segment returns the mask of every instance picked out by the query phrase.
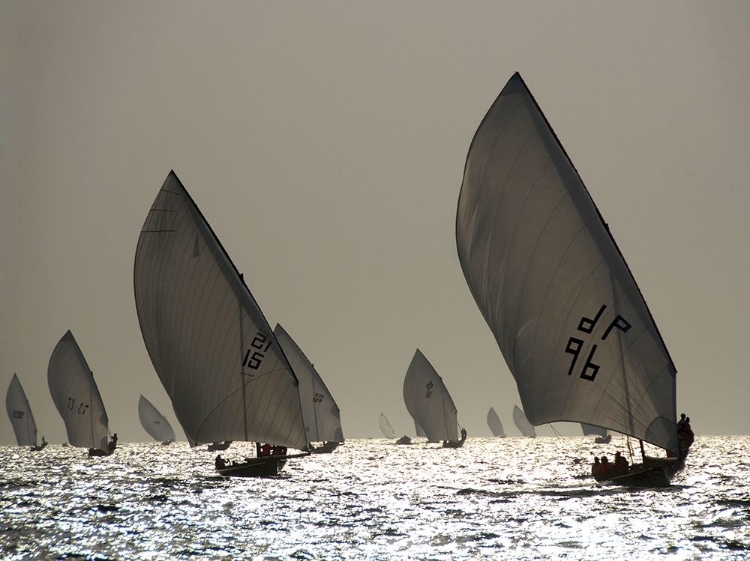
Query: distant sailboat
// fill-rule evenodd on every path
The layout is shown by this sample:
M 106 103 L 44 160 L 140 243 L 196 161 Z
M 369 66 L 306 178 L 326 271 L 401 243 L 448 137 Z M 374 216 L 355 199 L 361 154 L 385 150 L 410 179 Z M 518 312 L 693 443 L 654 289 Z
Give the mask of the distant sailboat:
M 384 414 L 382 412 L 379 418 L 379 427 L 383 435 L 388 439 L 392 439 L 396 437 L 396 434 L 391 424 Z
M 585 436 L 595 436 L 595 443 L 602 444 L 608 444 L 611 440 L 611 435 L 608 430 L 583 423 L 581 423 L 582 431 Z
M 29 446 L 34 452 L 42 449 L 48 444 L 43 436 L 41 444 L 37 445 L 37 427 L 27 398 L 17 374 L 14 373 L 6 394 L 6 410 L 14 431 L 18 446 Z
M 493 407 L 490 407 L 487 416 L 487 423 L 489 427 L 492 432 L 494 437 L 505 437 L 506 435 L 501 421 L 499 417 Z
M 513 417 L 514 423 L 523 436 L 531 438 L 535 438 L 537 435 L 534 427 L 529 422 L 523 410 L 518 407 L 514 405 L 513 413 Z
M 618 484 L 651 486 L 669 484 L 669 477 L 684 465 L 688 441 L 679 442 L 676 420 L 676 369 L 632 274 L 601 215 L 571 161 L 518 72 L 507 83 L 478 128 L 468 152 L 457 210 L 456 235 L 459 260 L 469 287 L 502 352 L 516 383 L 529 420 L 535 425 L 563 421 L 592 424 L 645 441 L 668 451 L 673 458 L 650 459 L 643 454 L 643 463 L 610 478 Z
M 415 420 L 415 430 L 416 436 L 422 438 L 422 437 L 426 438 L 427 436 L 425 432 L 417 422 Z
M 174 411 L 189 440 L 198 444 L 228 441 L 256 441 L 256 457 L 248 458 L 234 465 L 225 464 L 219 455 L 216 459 L 216 471 L 225 476 L 261 476 L 278 474 L 288 458 L 300 456 L 286 454 L 286 447 L 304 450 L 309 447 L 301 407 L 298 381 L 258 304 L 210 226 L 174 172 L 170 172 L 151 207 L 141 232 L 135 256 L 134 275 L 135 302 L 143 339 L 157 374 L 172 402 Z
M 339 408 L 330 392 L 317 371 L 301 349 L 281 325 L 277 323 L 274 333 L 299 382 L 299 390 L 307 438 L 311 445 L 309 451 L 313 453 L 330 453 L 344 441 Z M 315 448 L 312 443 L 316 443 L 323 443 Z
M 466 438 L 466 431 L 459 428 L 457 417 L 457 410 L 451 397 L 441 378 L 423 354 L 417 349 L 405 376 L 403 391 L 404 400 L 408 411 L 414 420 L 424 431 L 430 443 L 443 441 L 445 447 L 457 447 L 462 446 Z
M 72 333 L 68 331 L 59 341 L 51 355 L 48 368 L 48 384 L 53 401 L 65 424 L 69 443 L 73 446 L 88 448 L 90 456 L 103 456 L 111 454 L 116 449 L 117 433 L 109 440 L 108 419 L 101 396 L 91 371 Z
M 175 441 L 176 436 L 174 430 L 169 422 L 148 399 L 141 395 L 139 401 L 138 408 L 139 418 L 143 428 L 154 440 L 162 442 L 162 444 L 167 445 Z

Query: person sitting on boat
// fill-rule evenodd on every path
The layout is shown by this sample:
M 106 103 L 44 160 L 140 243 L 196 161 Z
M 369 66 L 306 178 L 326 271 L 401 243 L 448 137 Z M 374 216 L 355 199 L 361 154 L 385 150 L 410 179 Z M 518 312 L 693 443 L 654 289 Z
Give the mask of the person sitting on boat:
M 285 456 L 287 452 L 287 448 L 283 446 L 273 446 L 271 455 L 276 456 Z
M 108 447 L 110 452 L 115 450 L 117 444 L 118 438 L 118 437 L 117 433 L 114 433 L 111 440 L 108 444 Z
M 629 466 L 627 459 L 618 451 L 615 453 L 614 468 L 616 473 L 621 474 L 626 472 Z
M 594 462 L 591 467 L 591 472 L 592 476 L 596 478 L 601 475 L 601 465 L 599 457 L 595 457 Z
M 612 474 L 611 466 L 606 456 L 601 456 L 600 474 L 600 478 L 605 479 L 609 478 Z
M 215 461 L 215 465 L 216 469 L 220 469 L 226 467 L 227 463 L 227 462 L 220 454 L 216 456 Z
M 271 448 L 270 444 L 266 443 L 263 443 L 260 449 L 260 456 L 270 456 L 272 448 Z
M 46 440 L 44 436 L 42 436 L 41 442 L 41 446 L 43 447 L 47 445 L 49 443 Z
M 681 413 L 680 419 L 677 423 L 677 425 L 678 431 L 684 427 L 686 420 L 686 415 L 685 413 Z

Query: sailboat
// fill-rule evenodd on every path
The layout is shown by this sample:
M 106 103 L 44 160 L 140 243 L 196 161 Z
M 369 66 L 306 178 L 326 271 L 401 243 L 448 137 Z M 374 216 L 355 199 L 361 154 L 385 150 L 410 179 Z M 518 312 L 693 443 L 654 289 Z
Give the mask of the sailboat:
M 164 445 L 170 444 L 175 441 L 176 435 L 170 423 L 152 403 L 142 395 L 140 395 L 138 409 L 139 419 L 143 428 L 154 440 L 159 441 Z
M 611 433 L 606 429 L 601 428 L 590 425 L 585 423 L 581 423 L 582 432 L 586 436 L 595 436 L 594 442 L 598 444 L 608 444 L 611 440 Z
M 507 83 L 478 128 L 468 152 L 457 209 L 456 230 L 458 256 L 466 281 L 515 379 L 527 417 L 535 425 L 558 421 L 586 423 L 615 431 L 666 450 L 671 457 L 652 459 L 643 454 L 643 461 L 611 481 L 628 485 L 666 485 L 673 473 L 684 465 L 687 448 L 680 445 L 676 425 L 676 369 L 631 271 L 582 180 L 518 72 Z
M 308 445 L 299 393 L 299 383 L 270 326 L 244 280 L 215 234 L 173 170 L 163 183 L 149 212 L 139 237 L 134 264 L 135 302 L 144 343 L 160 380 L 171 400 L 175 414 L 189 440 L 197 444 L 231 441 L 256 442 L 256 455 L 230 465 L 218 455 L 214 465 L 219 474 L 226 476 L 265 476 L 278 474 L 288 459 L 308 454 L 287 454 L 287 448 L 306 450 Z
M 405 376 L 403 390 L 404 401 L 409 412 L 413 419 L 424 431 L 430 442 L 442 442 L 445 447 L 461 447 L 466 439 L 466 429 L 460 429 L 457 420 L 457 410 L 451 397 L 442 379 L 419 349 L 417 349 Z
M 281 325 L 277 324 L 274 330 L 274 334 L 290 364 L 299 382 L 299 391 L 305 428 L 308 440 L 311 444 L 309 449 L 310 453 L 330 453 L 344 441 L 339 408 L 330 392 L 317 371 L 301 349 Z M 312 443 L 321 443 L 316 447 Z
M 379 419 L 379 427 L 383 435 L 388 439 L 392 439 L 396 437 L 396 434 L 391 424 L 385 415 L 381 412 Z
M 379 427 L 384 436 L 388 439 L 396 438 L 396 434 L 391 424 L 385 415 L 381 412 L 379 419 Z M 412 439 L 408 435 L 404 435 L 396 441 L 396 444 L 404 445 L 408 445 L 412 444 Z
M 65 424 L 69 443 L 73 446 L 88 448 L 88 456 L 108 456 L 115 450 L 117 443 L 117 433 L 109 441 L 108 417 L 99 391 L 92 372 L 87 363 L 77 342 L 71 332 L 67 331 L 60 340 L 53 351 L 48 364 L 48 384 L 53 401 Z
M 523 410 L 517 406 L 514 405 L 513 416 L 514 423 L 523 436 L 530 438 L 535 438 L 537 435 L 534 427 L 528 420 Z
M 6 395 L 6 410 L 14 431 L 18 446 L 29 446 L 32 451 L 38 451 L 44 448 L 48 444 L 43 436 L 41 444 L 37 444 L 37 427 L 27 398 L 17 374 L 14 373 L 8 388 Z
M 415 420 L 415 431 L 416 437 L 422 438 L 426 438 L 427 436 L 424 430 Z
M 487 414 L 487 423 L 489 427 L 492 432 L 494 437 L 505 437 L 506 435 L 501 421 L 499 417 L 493 407 L 490 407 Z

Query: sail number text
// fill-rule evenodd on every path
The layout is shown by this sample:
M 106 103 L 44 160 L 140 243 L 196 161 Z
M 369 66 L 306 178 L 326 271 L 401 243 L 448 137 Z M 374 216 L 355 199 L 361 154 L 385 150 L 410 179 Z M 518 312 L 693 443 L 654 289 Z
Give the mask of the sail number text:
M 261 364 L 273 342 L 271 337 L 260 330 L 251 342 L 250 346 L 245 355 L 242 366 L 254 370 L 258 370 Z
M 315 394 L 314 392 L 313 401 L 315 403 L 322 403 L 323 399 L 324 399 L 325 395 L 317 392 Z
M 580 378 L 593 382 L 601 366 L 593 362 L 594 356 L 599 345 L 593 344 L 580 374 Z M 571 336 L 568 341 L 564 352 L 573 356 L 568 373 L 569 376 L 573 374 L 580 353 L 584 345 L 584 340 Z M 583 333 L 590 335 L 607 307 L 606 305 L 602 305 L 596 316 L 592 319 L 586 317 L 582 317 L 579 323 L 577 330 Z M 613 329 L 617 329 L 625 333 L 631 328 L 631 324 L 618 314 L 606 329 L 600 340 L 605 341 Z
M 72 397 L 68 397 L 67 409 L 75 412 L 82 415 L 85 414 L 89 407 L 89 404 L 85 404 L 84 402 L 80 402 L 76 403 L 76 399 Z
M 21 419 L 24 417 L 25 411 L 19 410 L 13 410 L 12 413 L 12 418 L 17 419 Z

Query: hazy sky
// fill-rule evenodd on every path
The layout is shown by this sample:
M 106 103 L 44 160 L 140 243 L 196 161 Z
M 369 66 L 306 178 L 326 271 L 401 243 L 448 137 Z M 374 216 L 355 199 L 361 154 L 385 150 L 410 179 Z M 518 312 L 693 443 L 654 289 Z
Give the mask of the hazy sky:
M 158 2 L 0 2 L 0 394 L 18 372 L 42 434 L 55 444 L 66 440 L 64 427 L 49 394 L 46 371 L 52 349 L 70 328 L 95 374 L 113 429 L 125 440 L 149 440 L 136 415 L 141 392 L 177 426 L 169 401 L 150 362 L 140 332 L 133 297 L 133 259 L 140 228 L 170 168 L 175 170 L 223 243 L 271 323 L 280 322 L 313 361 L 340 406 L 346 437 L 380 436 L 377 418 L 384 411 L 399 434 L 415 430 L 401 398 L 404 374 L 418 346 L 442 376 L 470 435 L 490 435 L 484 415 L 494 405 L 509 434 L 518 434 L 511 420 L 512 405 L 520 403 L 516 386 L 463 278 L 456 252 L 454 222 L 466 151 L 481 119 L 512 73 L 520 71 L 584 180 L 633 271 L 678 369 L 678 411 L 687 411 L 698 434 L 749 434 L 750 378 L 744 354 L 750 344 L 749 242 L 750 184 L 750 3 L 744 2 Z M 0 444 L 15 443 L 9 420 L 0 418 Z

